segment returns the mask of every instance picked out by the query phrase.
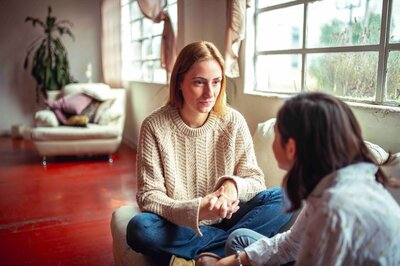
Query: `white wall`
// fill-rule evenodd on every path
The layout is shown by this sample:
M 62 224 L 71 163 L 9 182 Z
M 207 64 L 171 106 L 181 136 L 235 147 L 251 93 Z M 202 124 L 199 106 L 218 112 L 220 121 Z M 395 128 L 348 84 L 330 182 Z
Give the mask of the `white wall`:
M 74 25 L 71 30 L 75 36 L 75 42 L 65 35 L 62 39 L 67 50 L 72 76 L 80 82 L 87 82 L 85 71 L 88 63 L 92 63 L 92 80 L 97 83 L 101 78 L 101 52 L 100 39 L 101 25 L 100 0 L 37 0 L 33 1 L 19 0 L 0 0 L 0 34 L 1 38 L 0 49 L 0 134 L 8 134 L 12 125 L 20 123 L 29 126 L 33 124 L 33 114 L 37 107 L 36 103 L 35 82 L 29 71 L 23 70 L 23 64 L 29 44 L 42 33 L 39 26 L 33 27 L 31 23 L 25 23 L 24 19 L 28 16 L 45 20 L 48 5 L 52 5 L 52 14 L 61 20 L 70 20 Z
M 152 111 L 165 104 L 168 100 L 168 89 L 166 85 L 159 84 L 155 84 L 137 83 L 138 82 L 130 84 L 131 88 L 126 91 L 127 102 L 125 126 L 123 137 L 123 141 L 133 148 L 136 148 L 139 135 L 140 126 L 145 117 L 147 117 Z

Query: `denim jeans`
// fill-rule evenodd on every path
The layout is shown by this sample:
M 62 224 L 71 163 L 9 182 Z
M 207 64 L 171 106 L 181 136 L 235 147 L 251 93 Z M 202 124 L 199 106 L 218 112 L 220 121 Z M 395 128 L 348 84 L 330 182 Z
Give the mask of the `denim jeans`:
M 225 255 L 227 256 L 231 255 L 236 254 L 237 251 L 242 251 L 248 246 L 255 242 L 265 236 L 252 230 L 245 228 L 241 228 L 236 230 L 228 237 L 228 238 L 226 242 L 225 249 Z
M 187 259 L 193 259 L 199 254 L 203 252 L 211 252 L 224 257 L 224 246 L 227 239 L 230 234 L 237 229 L 242 228 L 246 228 L 251 229 L 263 235 L 270 237 L 276 234 L 280 228 L 289 221 L 291 214 L 285 212 L 283 208 L 282 196 L 282 192 L 280 188 L 272 188 L 259 193 L 249 201 L 240 204 L 239 210 L 233 215 L 231 219 L 224 219 L 221 223 L 213 225 L 204 225 L 199 227 L 204 237 L 198 236 L 192 228 L 176 225 L 155 214 L 144 212 L 133 217 L 128 224 L 127 229 L 127 242 L 130 247 L 137 252 L 145 254 L 153 261 L 155 265 L 167 265 L 172 254 Z

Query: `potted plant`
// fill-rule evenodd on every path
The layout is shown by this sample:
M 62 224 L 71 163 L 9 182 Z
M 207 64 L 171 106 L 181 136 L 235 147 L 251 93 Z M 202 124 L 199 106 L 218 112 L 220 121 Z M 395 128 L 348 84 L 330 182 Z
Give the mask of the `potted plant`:
M 36 81 L 36 100 L 39 104 L 40 92 L 46 100 L 48 95 L 48 91 L 60 90 L 65 85 L 74 82 L 74 80 L 69 71 L 69 63 L 66 50 L 60 39 L 64 34 L 69 35 L 74 41 L 74 37 L 71 31 L 72 23 L 67 20 L 57 21 L 57 18 L 51 15 L 52 10 L 50 6 L 48 8 L 48 14 L 45 21 L 27 16 L 24 22 L 32 22 L 33 27 L 34 26 L 38 25 L 43 28 L 44 34 L 32 42 L 28 48 L 28 51 L 24 63 L 24 70 L 28 68 L 30 56 L 33 53 L 31 65 L 31 73 Z

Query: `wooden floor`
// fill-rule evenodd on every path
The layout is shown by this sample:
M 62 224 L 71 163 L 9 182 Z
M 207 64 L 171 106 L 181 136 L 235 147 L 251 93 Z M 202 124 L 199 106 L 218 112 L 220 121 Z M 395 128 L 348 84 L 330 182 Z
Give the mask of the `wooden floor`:
M 109 164 L 106 158 L 101 157 L 91 158 L 54 158 L 49 160 L 46 167 L 42 166 L 40 159 L 30 143 L 26 141 L 0 137 L 0 265 L 114 265 L 112 254 L 112 239 L 110 229 L 110 220 L 113 210 L 122 205 L 134 203 L 136 185 L 135 170 L 135 152 L 123 144 L 115 155 L 113 164 Z

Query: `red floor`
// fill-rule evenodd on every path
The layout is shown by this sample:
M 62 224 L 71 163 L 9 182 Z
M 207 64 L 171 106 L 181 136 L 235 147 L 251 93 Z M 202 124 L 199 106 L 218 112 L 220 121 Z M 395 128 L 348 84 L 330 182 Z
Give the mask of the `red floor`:
M 106 157 L 86 158 L 51 158 L 46 167 L 42 167 L 40 159 L 29 142 L 1 137 L 0 142 L 0 265 L 114 265 L 112 254 L 112 240 L 110 230 L 110 220 L 113 210 L 122 205 L 134 203 L 136 186 L 135 169 L 135 152 L 123 144 L 114 157 L 114 164 L 109 164 Z

